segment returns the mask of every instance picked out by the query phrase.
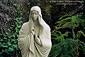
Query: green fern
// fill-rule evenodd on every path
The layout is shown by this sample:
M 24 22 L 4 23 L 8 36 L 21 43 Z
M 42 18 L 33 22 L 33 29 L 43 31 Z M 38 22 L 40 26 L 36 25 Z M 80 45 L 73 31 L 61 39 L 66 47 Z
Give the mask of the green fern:
M 56 26 L 53 27 L 56 28 L 52 31 L 51 36 L 52 34 L 52 38 L 53 44 L 52 49 L 50 53 L 49 57 L 75 57 L 75 56 L 78 52 L 76 51 L 81 50 L 82 50 L 85 55 L 85 43 L 84 42 L 79 40 L 79 39 L 81 35 L 81 34 L 85 37 L 84 31 L 83 31 L 79 28 L 82 28 L 79 26 L 82 26 L 83 29 L 85 27 L 84 23 L 85 25 L 85 19 L 80 18 L 81 14 L 76 14 L 78 15 L 70 16 L 72 15 L 67 15 L 60 17 L 56 23 Z
M 84 23 L 85 21 L 78 17 L 78 15 L 74 15 L 76 16 L 71 16 L 63 19 L 56 22 L 56 24 L 59 24 L 57 25 L 58 27 L 67 28 L 72 28 L 73 26 L 74 29 L 79 26 L 80 23 Z M 64 17 L 65 17 L 65 16 L 64 15 Z M 62 28 L 60 28 L 60 29 L 61 29 Z

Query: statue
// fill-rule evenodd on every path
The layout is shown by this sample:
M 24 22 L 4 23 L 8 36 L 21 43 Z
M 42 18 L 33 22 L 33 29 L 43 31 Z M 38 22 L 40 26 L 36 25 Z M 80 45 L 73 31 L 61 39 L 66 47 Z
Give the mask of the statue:
M 30 11 L 29 18 L 29 22 L 25 22 L 22 26 L 19 32 L 18 42 L 18 46 L 21 51 L 21 53 L 22 57 L 48 57 L 49 54 L 52 46 L 51 37 L 51 31 L 49 30 L 51 30 L 49 26 L 49 25 L 46 24 L 46 23 L 42 18 L 41 10 L 40 7 L 36 6 L 33 6 Z

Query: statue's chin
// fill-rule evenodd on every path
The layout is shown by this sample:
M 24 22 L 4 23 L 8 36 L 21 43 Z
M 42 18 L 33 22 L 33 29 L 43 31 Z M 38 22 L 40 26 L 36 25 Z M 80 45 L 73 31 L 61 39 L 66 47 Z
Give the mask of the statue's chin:
M 38 20 L 36 19 L 38 18 L 34 19 L 34 20 Z

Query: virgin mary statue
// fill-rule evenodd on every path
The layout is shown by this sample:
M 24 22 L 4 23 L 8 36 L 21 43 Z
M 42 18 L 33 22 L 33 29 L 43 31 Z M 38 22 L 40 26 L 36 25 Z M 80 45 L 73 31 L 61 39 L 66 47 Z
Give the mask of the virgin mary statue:
M 22 57 L 48 57 L 49 54 L 52 46 L 51 37 L 51 30 L 48 24 L 43 20 L 40 7 L 38 6 L 33 6 L 30 11 L 29 17 L 29 21 L 24 23 L 21 28 L 19 32 L 18 42 L 18 46 L 21 51 L 21 53 Z

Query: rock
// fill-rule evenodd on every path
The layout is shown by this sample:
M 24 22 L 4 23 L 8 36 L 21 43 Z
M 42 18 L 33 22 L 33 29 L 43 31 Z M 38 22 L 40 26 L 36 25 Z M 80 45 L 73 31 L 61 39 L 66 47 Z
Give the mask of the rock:
M 8 4 L 8 0 L 1 0 L 0 3 L 0 24 L 1 22 L 0 27 L 0 31 L 1 29 L 0 33 L 4 33 L 9 31 L 8 30 L 11 26 L 12 25 L 14 24 L 14 21 L 12 21 L 16 18 L 17 14 L 17 11 L 14 6 L 11 5 L 11 6 L 6 5 Z M 13 34 L 13 32 L 10 32 L 10 34 Z M 12 22 L 9 22 L 10 21 Z

